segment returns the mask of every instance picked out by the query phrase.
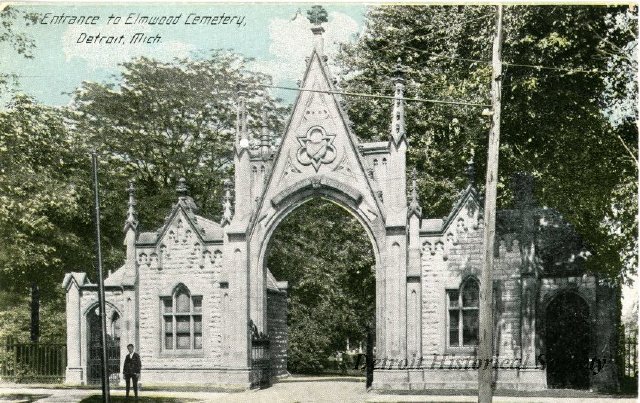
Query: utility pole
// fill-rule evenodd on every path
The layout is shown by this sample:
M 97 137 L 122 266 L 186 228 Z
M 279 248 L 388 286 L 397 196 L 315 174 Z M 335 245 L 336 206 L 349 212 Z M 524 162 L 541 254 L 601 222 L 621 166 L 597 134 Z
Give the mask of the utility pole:
M 479 340 L 478 399 L 480 403 L 492 403 L 493 391 L 492 387 L 493 375 L 493 308 L 492 299 L 495 232 L 499 147 L 501 112 L 502 62 L 501 58 L 502 42 L 502 5 L 498 5 L 496 17 L 496 32 L 493 44 L 491 92 L 492 110 L 492 122 L 489 137 L 487 171 L 486 177 L 484 217 L 484 261 L 480 289 L 480 307 Z
M 98 295 L 100 313 L 101 327 L 102 355 L 102 399 L 104 403 L 109 403 L 110 399 L 109 380 L 108 366 L 107 345 L 106 318 L 106 312 L 102 261 L 100 225 L 100 209 L 98 179 L 98 170 L 97 155 L 95 151 L 92 154 L 92 159 L 93 175 L 95 198 L 95 216 L 96 238 L 97 269 L 99 290 Z

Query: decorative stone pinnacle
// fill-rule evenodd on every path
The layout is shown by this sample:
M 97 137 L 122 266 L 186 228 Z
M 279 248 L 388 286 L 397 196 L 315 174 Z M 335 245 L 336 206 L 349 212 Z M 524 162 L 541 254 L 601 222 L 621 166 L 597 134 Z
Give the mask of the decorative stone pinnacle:
M 262 129 L 260 139 L 260 149 L 263 159 L 268 159 L 271 155 L 271 137 L 269 133 L 268 124 L 268 107 L 265 105 L 262 109 Z
M 465 172 L 467 177 L 467 181 L 468 185 L 472 185 L 475 181 L 475 169 L 474 154 L 472 153 L 471 157 L 467 161 L 467 165 L 465 169 Z
M 232 200 L 231 191 L 232 185 L 230 180 L 225 180 L 224 183 L 225 195 L 224 195 L 222 204 L 223 208 L 223 216 L 221 222 L 221 227 L 230 224 L 233 216 L 232 209 Z
M 419 198 L 417 188 L 417 170 L 414 168 L 412 172 L 412 187 L 410 200 L 409 204 L 408 215 L 416 214 L 420 218 L 422 215 L 422 211 L 421 207 L 419 203 Z
M 237 97 L 237 107 L 236 130 L 236 141 L 235 148 L 237 154 L 241 154 L 243 150 L 249 147 L 249 143 L 247 127 L 247 120 L 246 101 L 245 101 L 247 93 L 242 86 L 238 86 Z
M 129 181 L 129 186 L 127 190 L 129 195 L 129 206 L 130 208 L 134 206 L 135 206 L 136 202 L 135 201 L 135 189 L 133 181 Z
M 137 217 L 137 213 L 135 209 L 136 204 L 135 195 L 135 189 L 133 181 L 129 181 L 129 186 L 127 190 L 129 195 L 128 207 L 127 216 L 125 223 L 125 232 L 129 226 L 135 230 L 138 224 Z
M 328 15 L 326 11 L 323 7 L 319 5 L 314 5 L 311 9 L 307 11 L 307 18 L 313 25 L 311 29 L 313 36 L 314 48 L 317 53 L 321 56 L 323 56 L 323 37 L 322 35 L 325 31 L 321 24 L 328 21 L 327 17 Z
M 262 127 L 263 129 L 267 128 L 268 124 L 268 106 L 266 105 L 264 105 L 261 112 L 261 117 Z
M 178 183 L 176 187 L 176 193 L 177 193 L 179 197 L 184 197 L 188 196 L 188 188 L 186 183 L 186 179 L 182 176 L 178 181 Z
M 402 61 L 400 57 L 398 57 L 397 62 L 395 66 L 394 73 L 394 82 L 397 83 L 404 83 L 405 68 L 402 64 Z
M 406 141 L 405 124 L 404 101 L 404 80 L 399 58 L 396 70 L 397 75 L 394 79 L 395 85 L 395 89 L 392 112 L 392 121 L 390 129 L 390 139 L 395 147 L 399 147 L 402 142 Z

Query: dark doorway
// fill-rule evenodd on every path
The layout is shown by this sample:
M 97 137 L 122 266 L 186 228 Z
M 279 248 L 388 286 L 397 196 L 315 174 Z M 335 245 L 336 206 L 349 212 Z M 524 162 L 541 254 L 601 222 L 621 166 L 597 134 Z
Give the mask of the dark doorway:
M 545 321 L 546 325 L 545 333 L 547 368 L 547 384 L 551 388 L 589 389 L 589 361 L 590 343 L 589 308 L 586 302 L 577 294 L 570 292 L 565 292 L 554 298 L 547 308 Z
M 102 353 L 101 332 L 101 321 L 96 309 L 91 310 L 87 315 L 88 333 L 88 351 L 87 382 L 90 384 L 101 384 L 102 367 L 101 360 Z M 119 383 L 120 363 L 120 339 L 119 335 L 120 329 L 120 319 L 118 314 L 116 312 L 111 320 L 111 332 L 107 336 L 107 349 L 108 367 L 110 383 L 115 384 Z

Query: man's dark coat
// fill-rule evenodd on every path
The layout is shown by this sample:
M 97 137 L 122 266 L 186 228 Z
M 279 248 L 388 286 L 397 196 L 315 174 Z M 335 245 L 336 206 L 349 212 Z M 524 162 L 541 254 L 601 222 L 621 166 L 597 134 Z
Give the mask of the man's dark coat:
M 141 363 L 140 356 L 134 351 L 132 359 L 128 353 L 126 357 L 123 366 L 123 374 L 127 375 L 138 374 L 141 372 Z

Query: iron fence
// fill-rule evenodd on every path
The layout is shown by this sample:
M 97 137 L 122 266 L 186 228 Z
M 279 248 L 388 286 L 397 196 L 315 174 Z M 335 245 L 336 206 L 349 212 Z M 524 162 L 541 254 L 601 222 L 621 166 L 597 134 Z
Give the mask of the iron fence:
M 64 381 L 66 365 L 66 344 L 62 343 L 31 343 L 19 342 L 11 338 L 7 338 L 0 349 L 0 379 L 11 382 L 22 383 L 59 383 Z
M 635 336 L 625 337 L 623 344 L 623 376 L 630 378 L 636 378 L 637 380 L 638 374 L 637 349 L 637 337 Z
M 251 379 L 251 388 L 261 388 L 269 386 L 271 381 L 270 375 L 271 371 L 270 346 L 270 339 L 267 335 L 258 331 L 256 326 L 250 321 L 251 351 L 251 371 L 250 375 Z

